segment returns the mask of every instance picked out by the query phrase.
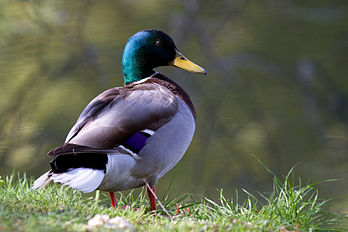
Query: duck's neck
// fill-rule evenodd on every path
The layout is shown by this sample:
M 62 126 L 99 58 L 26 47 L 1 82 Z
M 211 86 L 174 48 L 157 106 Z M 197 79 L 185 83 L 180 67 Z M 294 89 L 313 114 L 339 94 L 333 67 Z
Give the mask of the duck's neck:
M 124 79 L 124 84 L 126 85 L 134 82 L 139 81 L 152 75 L 155 73 L 152 69 L 149 69 L 143 68 L 133 64 L 129 64 L 125 65 L 122 65 L 122 71 Z
M 144 59 L 144 54 L 140 51 L 139 46 L 141 46 L 137 43 L 133 42 L 134 43 L 128 42 L 125 47 L 122 58 L 122 71 L 124 79 L 125 84 L 129 84 L 133 82 L 139 81 L 153 74 L 155 72 L 152 70 L 152 66 L 151 63 L 149 63 L 148 59 Z

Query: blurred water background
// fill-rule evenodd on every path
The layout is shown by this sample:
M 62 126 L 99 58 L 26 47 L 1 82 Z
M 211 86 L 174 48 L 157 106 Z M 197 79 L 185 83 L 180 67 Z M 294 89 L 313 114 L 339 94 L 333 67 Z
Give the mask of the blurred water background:
M 168 67 L 156 69 L 179 83 L 190 94 L 198 112 L 197 129 L 191 146 L 180 163 L 159 182 L 158 188 L 163 194 L 172 181 L 171 194 L 193 193 L 208 196 L 214 199 L 218 197 L 217 189 L 223 188 L 227 197 L 243 187 L 252 193 L 272 191 L 272 178 L 253 156 L 257 156 L 279 176 L 285 175 L 293 165 L 300 164 L 295 170 L 296 178 L 300 177 L 304 183 L 339 178 L 343 180 L 319 185 L 322 198 L 339 197 L 333 203 L 340 212 L 348 213 L 348 2 L 344 0 L 325 1 L 317 0 L 252 1 L 230 0 L 181 1 L 139 0 L 68 1 L 40 0 L 25 1 L 1 0 L 0 5 L 0 175 L 6 175 L 16 170 L 35 177 L 49 169 L 47 151 L 62 144 L 69 130 L 88 102 L 105 89 L 123 84 L 120 63 L 123 48 L 128 38 L 137 31 L 148 28 L 161 29 L 173 36 L 179 49 L 189 58 L 207 69 L 209 74 L 203 77 Z

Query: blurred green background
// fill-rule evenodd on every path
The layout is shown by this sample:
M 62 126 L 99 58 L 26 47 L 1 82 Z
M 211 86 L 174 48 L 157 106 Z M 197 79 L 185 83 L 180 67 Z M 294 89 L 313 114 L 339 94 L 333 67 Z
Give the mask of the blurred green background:
M 217 189 L 223 188 L 227 196 L 232 195 L 236 189 L 244 188 L 253 193 L 271 191 L 272 178 L 252 155 L 259 157 L 279 176 L 285 175 L 293 165 L 301 163 L 294 172 L 305 182 L 339 178 L 343 181 L 320 185 L 321 197 L 340 197 L 334 202 L 342 213 L 348 211 L 348 2 L 344 0 L 323 1 L 319 0 L 218 1 L 214 0 L 196 1 L 125 0 L 121 1 L 62 1 L 46 0 L 19 1 L 1 0 L 0 8 L 0 175 L 10 174 L 15 169 L 35 177 L 49 169 L 47 151 L 62 144 L 69 130 L 88 102 L 105 89 L 123 84 L 120 64 L 123 48 L 128 38 L 137 31 L 148 28 L 161 29 L 173 36 L 178 48 L 189 58 L 207 69 L 208 75 L 203 77 L 170 67 L 163 67 L 156 69 L 179 83 L 190 94 L 198 112 L 197 129 L 193 142 L 181 162 L 159 182 L 158 189 L 163 192 L 168 188 L 169 182 L 174 182 L 170 193 L 177 194 L 188 192 L 205 195 L 214 198 L 218 197 Z

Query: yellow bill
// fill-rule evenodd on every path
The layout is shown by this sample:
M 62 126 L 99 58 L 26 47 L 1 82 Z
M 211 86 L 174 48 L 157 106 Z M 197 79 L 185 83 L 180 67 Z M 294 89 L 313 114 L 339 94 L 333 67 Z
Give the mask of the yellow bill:
M 205 69 L 196 64 L 189 60 L 181 53 L 176 49 L 176 56 L 174 60 L 169 63 L 171 65 L 185 70 L 191 72 L 201 74 L 205 74 L 207 73 Z

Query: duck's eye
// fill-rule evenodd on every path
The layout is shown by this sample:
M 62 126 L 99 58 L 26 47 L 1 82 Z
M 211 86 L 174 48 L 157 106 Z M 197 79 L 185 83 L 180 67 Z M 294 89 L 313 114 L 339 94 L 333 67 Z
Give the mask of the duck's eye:
M 155 42 L 156 46 L 162 47 L 163 45 L 162 41 L 160 40 L 158 40 Z

